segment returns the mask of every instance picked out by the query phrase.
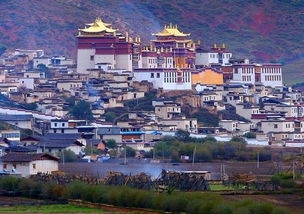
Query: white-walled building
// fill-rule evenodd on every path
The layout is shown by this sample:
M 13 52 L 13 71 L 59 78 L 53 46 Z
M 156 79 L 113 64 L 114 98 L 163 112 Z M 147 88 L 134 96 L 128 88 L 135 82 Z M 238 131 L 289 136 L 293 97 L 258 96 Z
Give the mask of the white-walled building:
M 217 64 L 224 65 L 229 64 L 229 61 L 232 56 L 232 53 L 226 50 L 226 48 L 224 44 L 223 43 L 222 47 L 217 47 L 216 43 L 214 46 L 214 47 L 209 50 L 207 50 L 200 48 L 196 49 L 196 54 L 195 65 L 198 66 L 209 66 L 213 64 Z
M 274 87 L 279 86 L 283 86 L 282 69 L 282 65 L 280 64 L 262 64 L 261 66 L 257 65 L 259 67 L 260 71 L 260 82 L 265 86 L 269 86 Z
M 122 34 L 118 33 L 117 30 L 110 27 L 110 24 L 104 22 L 98 17 L 94 22 L 89 24 L 84 28 L 79 30 L 78 38 L 77 61 L 77 73 L 89 73 L 87 69 L 93 69 L 97 65 L 107 63 L 105 64 L 110 64 L 112 68 L 117 69 L 122 69 L 132 71 L 133 55 L 133 45 L 132 40 L 126 33 L 126 36 L 122 36 Z
M 49 154 L 43 153 L 39 154 L 19 153 L 9 153 L 1 158 L 2 162 L 2 165 L 1 170 L 19 174 L 23 177 L 29 177 L 30 175 L 34 175 L 38 173 L 46 173 L 50 174 L 54 171 L 58 171 L 58 164 L 59 158 L 56 157 Z
M 256 71 L 255 69 L 255 65 L 246 64 L 240 64 L 238 65 L 234 65 L 233 68 L 233 79 L 234 81 L 246 84 L 255 84 L 256 80 L 255 75 Z
M 156 89 L 171 90 L 190 90 L 192 89 L 191 78 L 191 70 L 187 69 L 180 70 L 176 69 L 162 69 L 158 68 L 160 69 L 134 69 L 134 80 L 139 82 L 143 81 L 147 81 L 153 83 L 153 87 Z
M 32 89 L 33 91 L 34 87 L 34 78 L 20 78 L 19 81 L 19 86 L 17 87 L 24 87 L 28 89 Z

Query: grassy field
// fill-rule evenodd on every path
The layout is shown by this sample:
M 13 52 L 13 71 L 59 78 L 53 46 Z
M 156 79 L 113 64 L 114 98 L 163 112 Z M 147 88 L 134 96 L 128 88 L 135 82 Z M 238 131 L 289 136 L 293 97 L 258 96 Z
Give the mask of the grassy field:
M 238 186 L 240 187 L 234 186 L 227 186 L 220 184 L 209 184 L 211 192 L 212 191 L 220 191 L 235 190 L 245 190 L 245 186 Z M 250 190 L 254 189 L 254 187 L 250 186 L 249 188 Z
M 102 210 L 98 209 L 77 206 L 73 205 L 65 204 L 58 204 L 54 205 L 46 205 L 26 206 L 16 206 L 0 207 L 0 213 L 103 213 Z

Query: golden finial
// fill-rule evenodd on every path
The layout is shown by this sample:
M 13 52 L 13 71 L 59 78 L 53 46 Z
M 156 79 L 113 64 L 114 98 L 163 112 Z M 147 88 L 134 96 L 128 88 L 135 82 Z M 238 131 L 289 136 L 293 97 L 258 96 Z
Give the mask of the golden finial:
M 214 47 L 215 48 L 217 48 L 217 44 L 215 42 Z
M 223 50 L 224 49 L 226 48 L 226 47 L 224 43 L 222 45 Z
M 128 32 L 126 32 L 126 37 L 125 35 L 126 38 L 127 43 L 129 41 L 129 37 Z
M 201 40 L 198 40 L 197 43 L 198 44 L 200 45 L 201 44 Z

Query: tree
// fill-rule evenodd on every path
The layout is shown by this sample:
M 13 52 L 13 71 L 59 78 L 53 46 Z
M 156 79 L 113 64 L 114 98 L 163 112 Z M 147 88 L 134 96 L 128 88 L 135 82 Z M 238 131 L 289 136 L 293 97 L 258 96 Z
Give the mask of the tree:
M 189 140 L 190 138 L 190 133 L 187 131 L 181 130 L 177 130 L 175 134 L 175 136 L 178 140 L 185 141 Z
M 38 70 L 45 73 L 46 78 L 52 78 L 53 76 L 53 75 L 50 71 L 48 67 L 44 64 L 38 64 L 37 67 Z
M 99 154 L 100 153 L 98 149 L 94 146 L 90 144 L 87 144 L 84 150 L 85 154 Z
M 115 140 L 111 139 L 109 140 L 107 140 L 106 143 L 106 147 L 111 148 L 109 149 L 113 149 L 117 147 L 117 144 Z
M 105 113 L 105 120 L 108 122 L 113 122 L 116 117 L 115 113 L 113 112 L 109 112 Z
M 244 134 L 244 137 L 249 138 L 256 138 L 256 134 L 252 132 L 248 132 Z
M 75 104 L 70 110 L 69 113 L 76 119 L 82 119 L 89 120 L 89 121 L 93 120 L 93 116 L 90 104 L 87 102 L 83 100 L 81 100 Z
M 64 162 L 73 162 L 77 160 L 77 156 L 73 151 L 69 150 L 63 150 L 62 152 L 58 152 L 57 155 L 61 160 L 61 162 L 64 157 Z
M 132 148 L 128 146 L 126 148 L 126 156 L 129 157 L 134 157 L 136 155 L 136 151 Z
M 238 142 L 246 144 L 246 140 L 243 138 L 239 136 L 236 136 L 232 137 L 233 138 L 229 141 L 232 142 Z

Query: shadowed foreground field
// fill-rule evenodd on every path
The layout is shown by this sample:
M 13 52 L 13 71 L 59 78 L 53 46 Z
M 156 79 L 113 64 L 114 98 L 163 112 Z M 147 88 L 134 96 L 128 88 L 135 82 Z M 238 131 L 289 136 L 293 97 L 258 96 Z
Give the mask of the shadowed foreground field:
M 236 201 L 247 199 L 253 200 L 260 203 L 263 202 L 267 202 L 271 203 L 276 206 L 286 207 L 290 210 L 292 214 L 300 214 L 304 213 L 304 207 L 303 200 L 302 196 L 295 194 L 284 194 L 264 195 L 260 194 L 262 195 L 221 195 L 227 200 L 235 202 Z
M 77 206 L 68 204 L 56 204 L 54 205 L 46 205 L 26 206 L 16 206 L 0 207 L 0 213 L 104 213 L 99 209 L 84 207 Z

